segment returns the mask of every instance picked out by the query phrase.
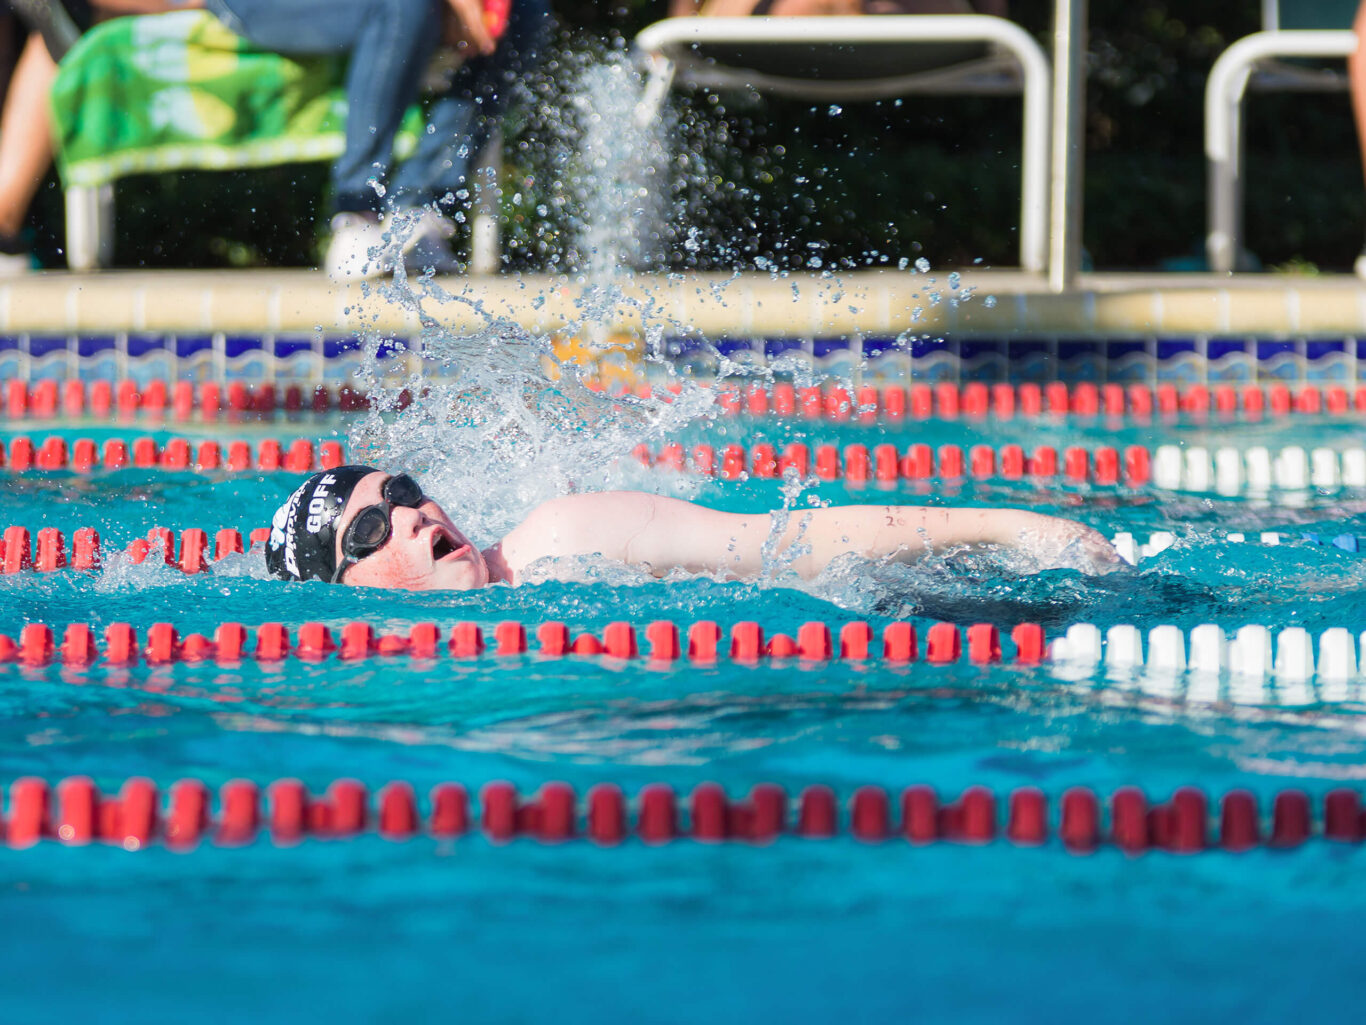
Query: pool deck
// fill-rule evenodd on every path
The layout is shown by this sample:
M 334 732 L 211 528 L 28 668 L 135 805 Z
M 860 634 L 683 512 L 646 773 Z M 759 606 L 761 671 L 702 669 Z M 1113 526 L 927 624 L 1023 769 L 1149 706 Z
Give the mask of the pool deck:
M 1323 338 L 1366 337 L 1366 284 L 1351 275 L 1088 274 L 1076 290 L 1053 295 L 1039 276 L 1007 271 L 963 271 L 955 289 L 946 270 L 925 274 L 891 270 L 850 272 L 832 276 L 744 274 L 639 275 L 592 289 L 580 279 L 534 274 L 440 279 L 416 283 L 402 295 L 392 284 L 337 285 L 311 270 L 42 272 L 0 284 L 0 333 L 93 334 L 107 332 L 374 333 L 411 336 L 428 327 L 467 333 L 502 323 L 536 331 L 563 330 L 591 335 L 648 330 L 719 337 L 886 335 L 1005 337 L 1192 337 Z

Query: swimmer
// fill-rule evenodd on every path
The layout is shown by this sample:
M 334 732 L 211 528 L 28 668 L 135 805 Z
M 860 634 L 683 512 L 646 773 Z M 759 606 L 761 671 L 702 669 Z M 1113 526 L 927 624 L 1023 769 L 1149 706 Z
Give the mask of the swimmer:
M 774 524 L 770 514 L 735 514 L 713 510 L 685 500 L 627 491 L 576 494 L 544 502 L 502 539 L 480 552 L 458 528 L 447 513 L 408 474 L 391 475 L 367 466 L 344 466 L 311 475 L 275 513 L 266 552 L 267 567 L 274 577 L 406 590 L 468 590 L 496 583 L 519 584 L 532 564 L 545 559 L 597 555 L 663 576 L 675 570 L 735 579 L 754 578 L 763 572 L 764 550 Z M 772 552 L 779 554 L 798 544 L 791 568 L 802 577 L 810 579 L 842 555 L 913 562 L 927 552 L 963 546 L 997 545 L 1027 551 L 1044 566 L 1074 566 L 1098 573 L 1117 566 L 1119 559 L 1103 535 L 1077 522 L 1021 510 L 868 505 L 793 510 Z

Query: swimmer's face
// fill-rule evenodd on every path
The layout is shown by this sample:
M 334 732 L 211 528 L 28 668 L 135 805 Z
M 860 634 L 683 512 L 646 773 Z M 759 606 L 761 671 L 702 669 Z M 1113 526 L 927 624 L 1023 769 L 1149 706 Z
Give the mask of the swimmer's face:
M 391 509 L 391 535 L 381 548 L 346 568 L 341 581 L 349 585 L 411 590 L 465 590 L 485 586 L 489 579 L 488 569 L 481 554 L 455 526 L 442 508 L 426 497 L 416 509 L 396 506 Z M 337 564 L 342 565 L 341 542 L 351 522 L 362 509 L 382 503 L 381 488 L 390 475 L 375 471 L 363 478 L 349 497 L 336 528 Z

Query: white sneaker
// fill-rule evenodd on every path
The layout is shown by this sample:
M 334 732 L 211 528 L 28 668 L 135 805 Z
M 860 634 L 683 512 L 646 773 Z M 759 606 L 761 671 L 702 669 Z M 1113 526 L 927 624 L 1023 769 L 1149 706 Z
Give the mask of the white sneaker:
M 0 252 L 0 279 L 25 275 L 31 272 L 34 267 L 31 253 L 8 253 Z
M 429 268 L 440 274 L 459 273 L 464 269 L 451 250 L 447 240 L 455 231 L 454 225 L 431 207 L 400 211 L 385 220 L 374 219 L 358 213 L 339 213 L 331 220 L 332 236 L 325 259 L 325 268 L 330 278 L 340 281 L 358 280 L 391 274 L 400 264 L 415 273 L 423 273 Z
M 406 271 L 420 275 L 430 270 L 437 274 L 454 274 L 463 272 L 464 268 L 451 249 L 449 239 L 455 234 L 455 226 L 435 209 L 427 207 L 418 211 L 404 212 L 417 214 L 411 230 L 403 245 L 403 263 Z
M 1354 269 L 1355 275 L 1359 278 L 1366 280 L 1366 248 L 1363 248 L 1362 252 L 1357 258 L 1354 264 Z
M 391 273 L 396 263 L 384 226 L 377 220 L 358 213 L 338 213 L 331 220 L 332 237 L 325 258 L 325 269 L 329 277 L 338 281 L 358 280 Z

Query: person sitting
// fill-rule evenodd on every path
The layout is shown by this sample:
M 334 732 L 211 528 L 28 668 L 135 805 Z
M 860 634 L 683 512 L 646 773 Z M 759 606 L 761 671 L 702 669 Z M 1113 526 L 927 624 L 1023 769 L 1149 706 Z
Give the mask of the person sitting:
M 550 28 L 548 0 L 512 0 L 505 33 L 497 43 L 486 27 L 480 0 L 191 0 L 202 4 L 229 28 L 261 48 L 287 55 L 348 54 L 345 88 L 348 107 L 344 153 L 332 167 L 332 235 L 324 266 L 333 279 L 355 279 L 390 273 L 401 261 L 441 273 L 460 269 L 446 241 L 455 229 L 442 212 L 469 197 L 471 164 L 488 137 L 517 80 L 524 75 Z M 395 134 L 409 105 L 417 99 L 427 67 L 443 42 L 467 59 L 448 77 L 427 109 L 427 123 L 412 154 L 391 177 L 389 171 Z M 387 224 L 381 214 L 393 209 Z
M 16 63 L 0 118 L 0 276 L 9 277 L 26 273 L 34 266 L 28 243 L 21 234 L 31 204 L 52 162 L 53 150 L 51 125 L 47 109 L 47 96 L 56 73 L 56 64 L 41 36 L 35 32 L 30 34 Z
M 391 475 L 369 466 L 347 465 L 308 476 L 274 515 L 265 553 L 268 572 L 277 578 L 407 590 L 469 590 L 499 583 L 516 585 L 525 581 L 530 566 L 541 561 L 594 555 L 665 576 L 675 571 L 739 579 L 759 578 L 765 571 L 765 560 L 785 556 L 798 576 L 811 579 L 841 555 L 912 562 L 929 552 L 960 546 L 996 545 L 1024 549 L 1050 565 L 1075 565 L 1096 573 L 1118 565 L 1118 556 L 1102 535 L 1081 523 L 1021 510 L 862 505 L 791 511 L 774 544 L 778 524 L 772 514 L 728 514 L 687 501 L 638 492 L 616 491 L 571 495 L 544 502 L 498 542 L 480 551 L 409 474 Z
M 28 0 L 10 0 L 15 12 L 30 31 L 13 71 L 0 116 L 0 276 L 14 276 L 31 270 L 34 261 L 21 232 L 33 200 L 53 162 L 53 136 L 49 96 L 57 71 L 57 64 L 80 36 L 96 22 L 120 15 L 163 13 L 199 4 L 197 0 Z

